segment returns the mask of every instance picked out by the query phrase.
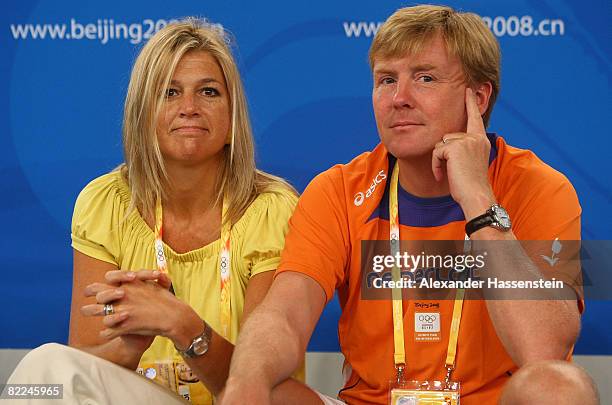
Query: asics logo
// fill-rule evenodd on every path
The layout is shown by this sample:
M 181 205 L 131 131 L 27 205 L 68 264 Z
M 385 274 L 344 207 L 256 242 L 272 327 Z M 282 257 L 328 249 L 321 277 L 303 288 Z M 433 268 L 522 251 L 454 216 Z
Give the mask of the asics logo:
M 387 177 L 384 170 L 381 170 L 373 179 L 371 184 L 364 194 L 364 192 L 358 192 L 354 197 L 354 206 L 361 206 L 366 198 L 369 198 L 374 192 L 377 186 L 384 181 Z

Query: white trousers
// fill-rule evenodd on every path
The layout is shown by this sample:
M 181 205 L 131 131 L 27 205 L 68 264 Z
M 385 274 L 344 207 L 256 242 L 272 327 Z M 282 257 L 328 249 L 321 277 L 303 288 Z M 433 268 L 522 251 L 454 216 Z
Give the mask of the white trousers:
M 323 405 L 346 405 L 346 403 L 337 399 L 328 396 L 315 391 L 319 396 L 323 403 Z
M 67 404 L 96 405 L 112 405 L 137 404 L 152 405 L 184 405 L 189 403 L 174 393 L 156 384 L 135 372 L 82 351 L 51 342 L 29 352 L 22 360 L 9 378 L 6 384 L 63 384 L 63 399 L 21 399 L 15 402 L 22 405 Z

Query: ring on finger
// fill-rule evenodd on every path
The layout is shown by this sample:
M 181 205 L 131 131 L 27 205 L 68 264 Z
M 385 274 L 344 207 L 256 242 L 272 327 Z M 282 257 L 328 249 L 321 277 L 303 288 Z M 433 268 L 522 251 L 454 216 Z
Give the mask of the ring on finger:
M 114 314 L 115 311 L 114 310 L 113 304 L 105 304 L 103 308 L 103 312 L 105 316 Z

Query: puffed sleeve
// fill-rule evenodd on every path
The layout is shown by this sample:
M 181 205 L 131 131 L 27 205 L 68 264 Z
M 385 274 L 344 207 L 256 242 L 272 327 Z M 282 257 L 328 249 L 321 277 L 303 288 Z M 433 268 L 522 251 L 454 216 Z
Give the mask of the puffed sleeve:
M 254 203 L 258 205 L 247 222 L 244 232 L 243 258 L 248 264 L 247 268 L 248 272 L 247 277 L 249 278 L 260 273 L 277 269 L 280 259 L 281 252 L 284 246 L 286 234 L 288 230 L 288 222 L 297 203 L 297 196 L 288 190 L 280 190 L 276 192 L 270 192 L 260 195 Z
M 120 225 L 125 215 L 125 205 L 122 201 L 121 191 L 118 183 L 120 174 L 115 171 L 96 179 L 89 183 L 81 192 L 76 201 L 73 214 L 71 230 L 72 248 L 88 256 L 117 265 L 121 243 Z

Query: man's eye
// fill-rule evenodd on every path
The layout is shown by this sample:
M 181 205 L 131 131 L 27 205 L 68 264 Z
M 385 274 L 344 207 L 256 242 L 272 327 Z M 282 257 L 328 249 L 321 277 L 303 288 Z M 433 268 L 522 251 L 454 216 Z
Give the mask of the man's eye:
M 216 96 L 220 95 L 220 92 L 216 89 L 212 87 L 207 87 L 202 89 L 202 93 L 207 96 Z
M 394 79 L 391 77 L 385 77 L 380 80 L 381 85 L 382 84 L 387 85 L 395 83 L 395 79 Z
M 177 90 L 173 88 L 170 88 L 165 91 L 165 95 L 167 98 L 172 97 L 178 95 L 178 91 Z
M 422 75 L 418 77 L 417 80 L 418 81 L 426 83 L 433 82 L 434 80 L 435 79 L 431 76 L 427 75 Z

